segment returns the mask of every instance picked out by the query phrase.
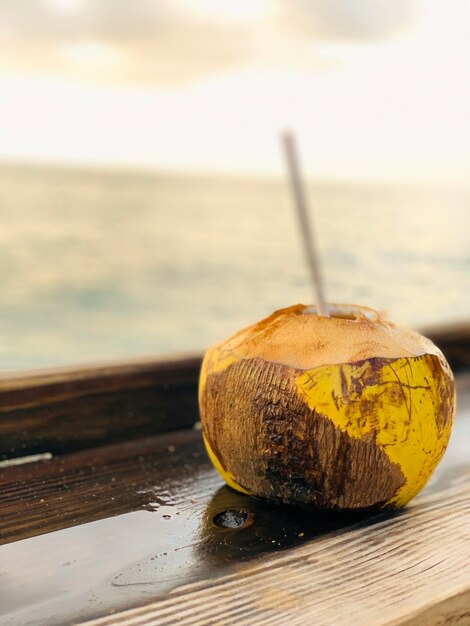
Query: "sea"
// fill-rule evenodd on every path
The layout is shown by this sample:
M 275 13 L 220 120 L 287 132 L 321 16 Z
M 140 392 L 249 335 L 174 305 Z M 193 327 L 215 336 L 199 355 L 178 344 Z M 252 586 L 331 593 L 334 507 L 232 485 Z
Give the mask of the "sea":
M 107 361 L 130 357 L 196 352 L 278 309 L 298 302 L 311 303 L 314 297 L 289 188 L 284 179 L 174 173 L 2 165 L 0 169 L 0 370 L 5 371 Z M 328 301 L 363 304 L 383 310 L 396 322 L 420 328 L 470 319 L 470 186 L 410 185 L 311 180 L 306 185 Z

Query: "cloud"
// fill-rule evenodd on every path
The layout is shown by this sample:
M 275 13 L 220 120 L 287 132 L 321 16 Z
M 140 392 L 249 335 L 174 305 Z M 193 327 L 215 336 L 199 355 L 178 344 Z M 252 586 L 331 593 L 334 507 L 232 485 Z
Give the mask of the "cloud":
M 105 0 L 76 3 L 75 10 L 60 9 L 58 4 L 24 0 L 13 3 L 6 1 L 0 4 L 0 67 L 31 71 L 77 75 L 83 78 L 128 82 L 170 83 L 182 82 L 248 62 L 253 53 L 250 47 L 251 36 L 246 26 L 240 23 L 220 25 L 196 15 L 185 16 L 173 7 L 171 2 L 152 2 L 148 0 Z
M 290 0 L 286 2 L 280 2 L 281 18 L 285 32 L 315 41 L 321 40 L 338 41 L 364 41 L 390 38 L 408 29 L 414 22 L 418 8 L 418 3 L 411 0 L 362 0 L 351 2 L 351 0 L 331 0 L 327 2 L 323 0 Z
M 395 36 L 414 22 L 414 2 L 401 0 L 333 0 L 235 0 L 155 0 L 4 0 L 0 0 L 0 69 L 65 75 L 89 80 L 162 84 L 182 83 L 249 64 L 290 63 L 297 58 L 302 65 L 318 66 L 322 61 L 315 55 L 315 42 L 361 41 Z

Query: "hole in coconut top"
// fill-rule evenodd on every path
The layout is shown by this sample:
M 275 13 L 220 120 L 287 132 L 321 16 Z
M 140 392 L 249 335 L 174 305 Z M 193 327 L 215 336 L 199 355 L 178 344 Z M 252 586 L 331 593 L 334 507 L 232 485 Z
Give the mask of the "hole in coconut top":
M 344 312 L 346 313 L 330 313 L 330 317 L 340 319 L 344 319 L 348 320 L 357 321 L 357 317 L 354 313 L 348 313 Z
M 357 322 L 360 317 L 365 317 L 371 320 L 377 320 L 378 316 L 375 310 L 353 305 L 338 305 L 330 304 L 329 307 L 330 318 L 349 320 L 355 322 Z M 318 315 L 317 308 L 315 305 L 311 305 L 304 308 L 303 313 L 306 314 L 313 314 Z

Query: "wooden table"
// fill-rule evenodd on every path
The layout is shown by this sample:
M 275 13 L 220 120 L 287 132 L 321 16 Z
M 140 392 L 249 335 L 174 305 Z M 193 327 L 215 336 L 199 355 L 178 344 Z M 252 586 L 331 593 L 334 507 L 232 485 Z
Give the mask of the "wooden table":
M 160 362 L 151 360 L 126 364 L 3 377 L 0 381 L 0 494 L 0 626 L 75 624 L 136 626 L 152 624 L 209 625 L 392 625 L 470 624 L 470 376 L 464 369 L 458 376 L 458 418 L 447 454 L 425 490 L 401 513 L 371 517 L 328 515 L 269 504 L 234 492 L 224 486 L 205 456 L 199 431 L 193 427 L 197 419 L 196 391 L 199 357 Z M 52 459 L 12 465 L 27 454 L 44 458 L 52 454 Z

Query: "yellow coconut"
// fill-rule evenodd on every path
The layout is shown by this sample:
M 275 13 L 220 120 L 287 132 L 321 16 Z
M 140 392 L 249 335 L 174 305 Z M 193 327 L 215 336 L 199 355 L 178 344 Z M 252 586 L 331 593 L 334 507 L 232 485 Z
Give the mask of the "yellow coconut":
M 318 316 L 314 307 L 299 304 L 279 311 L 208 350 L 203 361 L 199 390 L 200 413 L 206 448 L 214 465 L 229 486 L 244 493 L 289 503 L 310 504 L 321 508 L 345 510 L 376 508 L 396 508 L 404 505 L 423 488 L 444 453 L 449 439 L 455 411 L 455 388 L 452 373 L 440 350 L 429 340 L 416 332 L 396 326 L 373 309 L 348 305 L 331 305 L 331 318 Z

